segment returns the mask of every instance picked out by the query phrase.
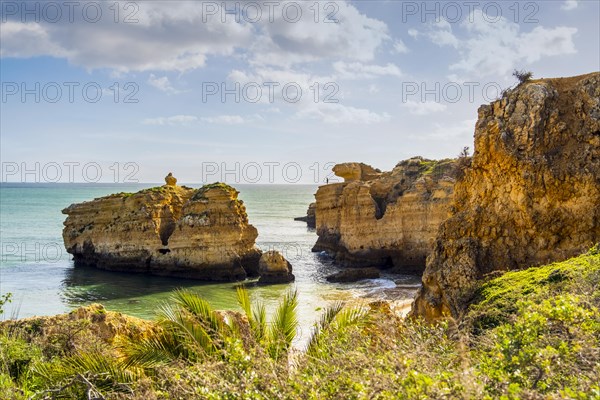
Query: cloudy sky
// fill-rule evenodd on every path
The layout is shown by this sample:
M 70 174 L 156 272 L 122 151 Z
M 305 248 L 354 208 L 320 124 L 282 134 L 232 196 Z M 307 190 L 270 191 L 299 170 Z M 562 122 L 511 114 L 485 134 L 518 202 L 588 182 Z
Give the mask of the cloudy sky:
M 463 146 L 471 146 L 478 106 L 496 98 L 500 89 L 514 85 L 513 69 L 532 70 L 535 77 L 571 76 L 600 70 L 599 1 L 479 2 L 368 1 L 206 1 L 148 1 L 2 2 L 1 38 L 1 139 L 2 181 L 62 180 L 159 182 L 169 170 L 183 182 L 227 180 L 231 183 L 274 182 L 321 183 L 334 162 L 361 161 L 389 170 L 400 160 L 419 154 L 432 159 L 456 156 Z

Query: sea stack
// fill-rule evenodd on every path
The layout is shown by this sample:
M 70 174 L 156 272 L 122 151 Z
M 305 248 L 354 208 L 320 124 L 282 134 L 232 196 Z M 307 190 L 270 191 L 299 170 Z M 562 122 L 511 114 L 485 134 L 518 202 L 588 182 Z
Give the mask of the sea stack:
M 173 276 L 212 281 L 236 281 L 257 275 L 260 251 L 254 247 L 258 232 L 248 221 L 245 207 L 234 187 L 221 183 L 206 185 L 199 189 L 176 185 L 176 178 L 170 173 L 165 179 L 166 185 L 143 190 L 136 193 L 119 193 L 72 205 L 62 211 L 68 216 L 64 223 L 63 238 L 66 249 L 74 258 L 76 266 L 88 265 L 107 270 L 146 273 L 157 275 Z

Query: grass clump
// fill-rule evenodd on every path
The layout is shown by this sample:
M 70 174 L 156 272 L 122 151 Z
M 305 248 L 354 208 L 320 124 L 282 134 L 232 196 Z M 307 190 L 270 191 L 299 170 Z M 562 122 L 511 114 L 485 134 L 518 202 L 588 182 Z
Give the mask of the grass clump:
M 220 182 L 216 182 L 211 184 L 206 184 L 196 191 L 192 198 L 193 201 L 202 200 L 207 200 L 206 195 L 205 197 L 206 192 L 212 189 L 222 189 L 228 192 L 237 192 L 235 188 L 225 183 Z

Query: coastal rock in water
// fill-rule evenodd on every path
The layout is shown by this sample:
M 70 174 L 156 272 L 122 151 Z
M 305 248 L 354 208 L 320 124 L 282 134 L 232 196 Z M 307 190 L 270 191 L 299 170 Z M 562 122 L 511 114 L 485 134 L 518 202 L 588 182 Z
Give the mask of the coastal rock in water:
M 520 269 L 566 259 L 584 251 L 600 240 L 600 72 L 576 77 L 538 80 L 525 83 L 505 94 L 502 99 L 480 107 L 475 132 L 475 149 L 471 164 L 455 187 L 455 198 L 452 215 L 441 227 L 423 277 L 423 284 L 413 305 L 412 313 L 432 320 L 447 315 L 458 316 L 464 306 L 464 297 L 474 282 L 490 272 Z
M 325 278 L 329 282 L 337 282 L 341 283 L 356 282 L 365 279 L 375 279 L 380 277 L 380 271 L 376 268 L 373 267 L 369 268 L 350 268 L 330 275 Z
M 313 228 L 314 229 L 316 225 L 315 214 L 316 207 L 316 203 L 312 202 L 309 206 L 307 210 L 307 215 L 303 217 L 297 217 L 293 219 L 296 221 L 302 221 L 307 223 L 307 227 L 309 228 Z
M 357 267 L 369 266 L 392 267 L 404 273 L 422 273 L 425 266 L 425 260 L 431 249 L 438 227 L 448 216 L 453 193 L 455 160 L 434 161 L 416 157 L 401 162 L 390 172 L 377 172 L 371 167 L 356 163 L 342 164 L 334 166 L 335 173 L 345 178 L 346 182 L 320 186 L 316 194 L 316 224 L 318 239 L 312 251 L 326 251 L 344 266 Z
M 257 275 L 260 252 L 254 247 L 257 231 L 248 221 L 245 208 L 235 189 L 225 184 L 218 183 L 205 186 L 197 190 L 183 186 L 166 185 L 133 193 L 120 193 L 73 205 L 63 210 L 68 216 L 64 223 L 63 237 L 66 249 L 74 258 L 76 265 L 89 265 L 108 270 L 132 272 L 143 272 L 157 275 L 174 276 L 205 280 L 226 281 L 240 280 Z
M 258 283 L 261 284 L 286 283 L 294 281 L 295 277 L 292 273 L 292 266 L 278 251 L 268 251 L 263 253 L 259 261 L 259 273 L 260 277 Z

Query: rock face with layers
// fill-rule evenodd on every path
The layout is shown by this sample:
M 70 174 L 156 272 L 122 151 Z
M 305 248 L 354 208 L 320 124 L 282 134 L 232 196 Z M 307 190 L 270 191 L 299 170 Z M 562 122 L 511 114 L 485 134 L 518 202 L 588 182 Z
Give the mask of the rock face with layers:
M 600 240 L 600 72 L 571 78 L 547 79 L 527 82 L 505 94 L 502 99 L 480 107 L 475 132 L 475 150 L 471 165 L 455 186 L 455 200 L 452 215 L 441 227 L 423 278 L 423 285 L 413 305 L 412 313 L 433 320 L 446 315 L 458 316 L 462 310 L 465 293 L 474 282 L 490 272 L 525 268 L 565 259 L 583 252 Z
M 449 216 L 449 206 L 453 193 L 455 162 L 451 160 L 433 161 L 417 157 L 399 163 L 391 172 L 380 172 L 364 164 L 352 163 L 336 165 L 333 170 L 337 175 L 345 178 L 345 182 L 321 186 L 316 193 L 316 224 L 318 239 L 312 251 L 326 251 L 342 265 L 350 267 L 375 266 L 384 267 L 395 267 L 398 272 L 421 273 L 425 266 L 425 260 L 431 249 L 438 227 Z
M 63 210 L 68 216 L 64 223 L 63 238 L 67 251 L 73 255 L 76 265 L 89 265 L 108 270 L 132 272 L 143 272 L 157 275 L 186 277 L 196 279 L 218 281 L 240 280 L 257 275 L 260 252 L 254 247 L 257 231 L 248 221 L 245 208 L 234 188 L 220 183 L 207 185 L 197 190 L 183 186 L 176 186 L 172 180 L 163 186 L 144 190 L 133 194 L 120 193 L 73 205 Z

